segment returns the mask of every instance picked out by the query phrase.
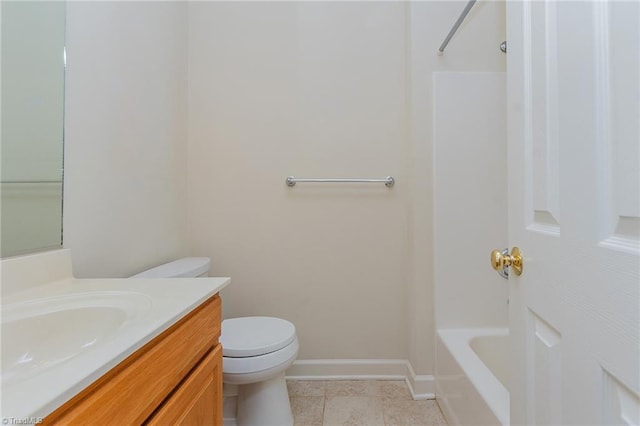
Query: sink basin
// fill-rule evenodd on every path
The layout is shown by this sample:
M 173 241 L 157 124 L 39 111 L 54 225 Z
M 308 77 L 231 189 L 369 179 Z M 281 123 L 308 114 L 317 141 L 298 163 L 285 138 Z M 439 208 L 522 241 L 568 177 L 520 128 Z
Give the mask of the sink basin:
M 132 320 L 150 309 L 151 300 L 143 294 L 131 292 L 93 292 L 38 299 L 4 306 L 1 311 L 2 321 L 2 365 L 1 382 L 3 386 L 37 375 L 57 365 L 68 361 L 81 354 L 99 347 L 109 341 L 120 330 L 131 325 Z

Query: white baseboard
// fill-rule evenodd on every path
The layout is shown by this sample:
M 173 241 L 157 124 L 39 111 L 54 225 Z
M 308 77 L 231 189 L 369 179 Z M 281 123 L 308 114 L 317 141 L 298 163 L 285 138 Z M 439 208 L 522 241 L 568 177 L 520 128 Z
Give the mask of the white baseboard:
M 384 359 L 319 359 L 315 360 L 297 360 L 286 372 L 286 379 L 293 380 L 406 380 L 414 400 L 429 399 L 435 399 L 435 384 L 433 375 L 416 375 L 408 360 Z
M 406 364 L 407 369 L 406 380 L 414 400 L 418 400 L 435 399 L 435 379 L 433 375 L 417 375 L 413 369 L 411 363 L 407 361 Z

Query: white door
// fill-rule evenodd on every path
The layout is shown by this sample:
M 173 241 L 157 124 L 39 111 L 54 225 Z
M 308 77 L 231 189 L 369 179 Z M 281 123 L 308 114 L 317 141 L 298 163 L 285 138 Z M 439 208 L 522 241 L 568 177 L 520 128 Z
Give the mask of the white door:
M 522 249 L 525 270 L 519 278 L 512 271 L 509 281 L 512 372 L 511 387 L 511 424 L 585 425 L 592 424 L 640 424 L 640 294 L 640 65 L 640 1 L 507 1 L 508 79 L 509 243 Z

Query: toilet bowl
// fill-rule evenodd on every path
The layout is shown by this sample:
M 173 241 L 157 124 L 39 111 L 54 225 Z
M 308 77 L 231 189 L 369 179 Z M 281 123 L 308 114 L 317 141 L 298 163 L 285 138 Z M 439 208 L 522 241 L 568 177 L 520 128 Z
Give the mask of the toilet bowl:
M 299 347 L 293 324 L 286 320 L 270 317 L 243 317 L 224 320 L 222 324 L 222 334 L 220 340 L 223 347 L 223 381 L 225 385 L 237 385 L 236 422 L 239 426 L 252 425 L 293 425 L 293 421 L 284 374 L 286 369 L 295 361 Z
M 223 320 L 220 341 L 223 348 L 223 378 L 225 399 L 225 423 L 235 424 L 239 426 L 293 426 L 293 421 L 285 378 L 285 370 L 295 361 L 299 347 L 294 325 L 288 321 L 272 317 L 242 317 Z M 184 258 L 142 272 L 132 277 L 141 278 L 200 277 L 209 275 L 210 258 Z

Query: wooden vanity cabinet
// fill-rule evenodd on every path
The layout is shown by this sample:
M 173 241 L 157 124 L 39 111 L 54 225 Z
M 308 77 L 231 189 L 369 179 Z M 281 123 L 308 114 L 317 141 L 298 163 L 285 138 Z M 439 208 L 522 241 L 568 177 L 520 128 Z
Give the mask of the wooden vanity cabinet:
M 219 340 L 221 329 L 221 301 L 219 295 L 215 295 L 171 327 L 123 361 L 91 385 L 44 419 L 44 424 L 57 425 L 89 424 L 94 425 L 196 425 L 201 426 L 222 425 L 222 350 Z
M 219 344 L 215 349 L 206 356 L 178 389 L 168 399 L 149 420 L 146 424 L 150 426 L 179 425 L 190 425 L 195 426 L 222 425 L 221 410 L 211 410 L 213 401 L 222 398 L 222 388 L 221 384 L 222 374 L 222 351 Z

